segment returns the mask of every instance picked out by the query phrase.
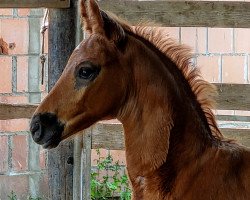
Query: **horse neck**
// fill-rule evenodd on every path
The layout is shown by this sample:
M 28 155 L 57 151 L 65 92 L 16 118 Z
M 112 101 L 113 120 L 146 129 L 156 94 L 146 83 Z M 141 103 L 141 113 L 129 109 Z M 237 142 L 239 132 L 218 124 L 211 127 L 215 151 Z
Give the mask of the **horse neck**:
M 133 72 L 134 76 L 131 82 L 132 86 L 128 89 L 127 100 L 117 118 L 123 123 L 125 134 L 126 155 L 128 170 L 130 177 L 146 176 L 159 168 L 169 160 L 173 163 L 167 163 L 170 165 L 176 165 L 176 167 L 181 167 L 181 163 L 186 163 L 197 157 L 202 152 L 212 143 L 211 138 L 210 130 L 204 116 L 204 113 L 196 110 L 197 103 L 192 94 L 189 96 L 186 91 L 187 83 L 182 83 L 180 79 L 175 76 L 168 68 L 178 68 L 174 64 L 174 63 L 167 59 L 168 67 L 166 67 L 166 59 L 164 62 L 160 59 L 149 49 L 144 50 L 141 46 L 137 51 L 132 53 L 134 59 L 133 64 Z

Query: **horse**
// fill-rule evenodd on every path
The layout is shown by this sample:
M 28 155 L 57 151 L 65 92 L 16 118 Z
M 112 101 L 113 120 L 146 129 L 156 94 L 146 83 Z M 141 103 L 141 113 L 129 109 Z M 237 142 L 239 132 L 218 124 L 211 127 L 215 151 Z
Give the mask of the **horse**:
M 54 87 L 37 108 L 31 120 L 30 129 L 34 141 L 48 149 L 56 147 L 61 141 L 92 125 L 98 121 L 117 118 L 123 125 L 124 130 L 127 170 L 133 193 L 132 200 L 245 200 L 250 199 L 250 153 L 249 149 L 223 137 L 218 127 L 212 110 L 215 102 L 216 88 L 202 78 L 198 70 L 191 61 L 192 56 L 188 47 L 178 44 L 164 34 L 161 29 L 141 24 L 133 26 L 112 14 L 102 11 L 94 0 L 81 0 L 81 15 L 85 31 L 88 35 L 73 52 L 60 78 Z

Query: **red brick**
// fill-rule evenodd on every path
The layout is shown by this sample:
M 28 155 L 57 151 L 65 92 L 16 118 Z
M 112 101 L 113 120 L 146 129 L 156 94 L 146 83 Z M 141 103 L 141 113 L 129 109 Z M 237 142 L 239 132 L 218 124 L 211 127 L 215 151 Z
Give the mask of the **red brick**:
M 232 29 L 220 28 L 209 28 L 208 31 L 208 51 L 211 53 L 228 53 L 232 52 Z
M 196 36 L 196 28 L 194 27 L 182 27 L 181 30 L 181 43 L 187 45 L 191 48 L 193 52 L 196 52 L 197 37 Z
M 246 116 L 250 116 L 250 111 L 247 111 L 235 110 L 235 114 L 234 112 L 235 115 Z
M 43 194 L 38 197 L 41 197 L 43 199 L 50 199 L 49 196 L 49 185 L 48 180 L 48 176 L 45 172 L 45 174 L 41 175 L 39 182 L 39 190 L 40 194 Z
M 28 91 L 28 57 L 18 57 L 17 60 L 17 92 L 24 92 Z
M 0 61 L 1 78 L 0 79 L 0 93 L 11 93 L 12 91 L 12 58 L 10 57 L 1 56 Z
M 28 98 L 25 96 L 0 96 L 0 103 L 10 103 L 17 104 L 28 103 Z
M 245 57 L 243 56 L 223 56 L 222 59 L 222 79 L 223 83 L 243 83 L 245 82 L 244 77 L 244 73 Z
M 26 9 L 22 8 L 23 9 L 18 9 L 18 16 L 25 17 L 30 15 L 30 9 Z
M 47 155 L 47 150 L 43 149 L 41 150 L 40 151 L 40 156 L 39 154 L 40 158 L 40 165 L 41 169 L 46 169 L 46 165 Z
M 91 158 L 92 162 L 91 160 L 91 165 L 95 165 L 93 166 L 97 165 L 97 160 L 99 159 L 99 155 L 97 155 L 97 151 L 98 150 L 94 149 L 91 151 Z M 100 153 L 101 160 L 103 160 L 108 154 L 108 150 L 104 149 L 99 149 Z
M 0 23 L 1 25 L 0 30 L 0 34 L 4 41 L 6 41 L 9 45 L 12 44 L 13 44 L 14 48 L 10 48 L 9 51 L 10 54 L 24 54 L 28 53 L 29 33 L 28 35 L 29 30 L 28 25 L 28 20 L 26 19 L 20 19 L 14 18 L 16 19 L 1 19 Z
M 207 40 L 206 33 L 207 28 L 200 27 L 196 28 L 194 27 L 182 27 L 181 30 L 181 43 L 190 46 L 193 50 L 193 52 L 198 53 L 206 53 Z
M 247 81 L 245 82 L 249 83 L 250 81 L 250 57 L 249 55 L 247 61 L 248 59 L 248 70 Z
M 117 162 L 115 161 L 119 161 L 120 166 L 121 165 L 125 165 L 126 164 L 125 151 L 119 150 L 111 150 L 109 151 L 105 149 L 100 149 L 100 154 L 101 160 L 102 160 L 108 156 L 108 153 L 110 153 L 110 155 L 111 155 L 113 159 L 113 163 Z M 92 165 L 96 166 L 97 165 L 97 161 L 99 158 L 98 154 L 97 156 L 97 152 L 94 148 L 91 153 Z
M 25 135 L 15 135 L 17 136 L 13 136 L 13 150 L 12 148 L 13 169 L 16 171 L 27 170 L 28 164 L 27 166 L 28 151 L 27 136 Z
M 27 199 L 28 195 L 28 176 L 22 175 L 24 176 L 1 176 L 0 179 L 0 199 L 5 200 L 10 199 L 8 196 L 10 195 L 12 191 L 14 191 L 17 197 L 17 199 Z
M 29 129 L 29 120 L 27 119 L 14 119 L 10 120 L 1 120 L 0 125 L 0 132 L 11 132 L 24 131 L 28 131 Z
M 207 49 L 207 28 L 202 27 L 198 27 L 197 30 L 197 43 L 196 47 L 197 49 L 196 48 L 197 53 L 206 53 Z
M 163 27 L 161 28 L 165 31 L 163 32 L 166 32 L 166 37 L 168 35 L 170 37 L 174 39 L 175 39 L 178 43 L 180 38 L 179 37 L 179 30 L 181 30 L 177 27 Z
M 234 115 L 234 112 L 236 111 L 232 110 L 217 110 L 216 114 L 219 115 Z
M 6 136 L 0 136 L 0 153 L 1 151 L 0 156 L 0 172 L 4 172 L 7 171 L 8 167 L 8 137 Z
M 7 16 L 12 15 L 13 12 L 12 11 L 14 10 L 10 9 L 0 9 L 0 16 Z
M 238 53 L 249 53 L 250 51 L 250 36 L 249 38 L 250 33 L 250 29 L 243 29 L 237 28 L 239 29 L 235 29 L 235 51 Z
M 110 150 L 110 153 L 113 159 L 114 163 L 118 161 L 119 161 L 119 164 L 122 165 L 126 165 L 125 151 L 121 150 Z
M 197 57 L 197 66 L 200 70 L 203 78 L 208 81 L 211 82 L 220 82 L 219 77 L 219 71 L 220 57 L 218 56 L 201 56 Z

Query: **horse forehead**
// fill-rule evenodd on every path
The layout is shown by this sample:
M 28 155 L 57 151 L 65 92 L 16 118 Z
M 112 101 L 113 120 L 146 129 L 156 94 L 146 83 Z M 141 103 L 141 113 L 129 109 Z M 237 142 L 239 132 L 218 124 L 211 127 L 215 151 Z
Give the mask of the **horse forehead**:
M 77 46 L 75 50 L 84 51 L 98 51 L 107 49 L 109 45 L 108 46 L 108 41 L 103 37 L 97 35 L 93 35 L 92 37 L 92 34 L 89 38 L 83 41 Z

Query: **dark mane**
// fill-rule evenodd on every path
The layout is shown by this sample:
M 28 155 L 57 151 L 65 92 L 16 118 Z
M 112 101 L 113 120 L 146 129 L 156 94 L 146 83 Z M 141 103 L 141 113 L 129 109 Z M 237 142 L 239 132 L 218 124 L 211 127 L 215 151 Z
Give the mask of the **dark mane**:
M 181 71 L 183 75 L 187 81 L 199 104 L 206 118 L 208 124 L 211 131 L 212 135 L 218 138 L 223 138 L 221 133 L 216 122 L 212 109 L 215 108 L 215 98 L 217 94 L 216 88 L 211 84 L 203 79 L 198 68 L 194 66 L 191 60 L 192 58 L 191 50 L 188 46 L 184 45 L 177 44 L 173 39 L 168 37 L 162 30 L 157 27 L 152 27 L 141 25 L 136 26 L 132 27 L 126 22 L 120 19 L 114 15 L 109 13 L 109 17 L 116 22 L 122 26 L 125 31 L 136 35 L 141 37 L 152 44 L 154 46 L 162 53 L 167 57 L 171 59 Z

